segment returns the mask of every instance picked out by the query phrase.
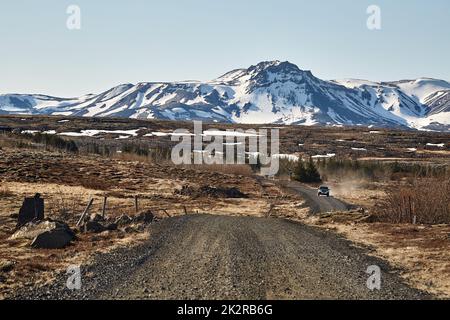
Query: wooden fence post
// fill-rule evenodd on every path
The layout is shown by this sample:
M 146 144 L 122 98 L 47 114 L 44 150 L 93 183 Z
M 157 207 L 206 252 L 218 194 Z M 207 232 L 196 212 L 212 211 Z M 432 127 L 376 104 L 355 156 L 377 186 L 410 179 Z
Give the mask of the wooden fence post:
M 168 210 L 163 209 L 163 211 L 170 219 L 171 215 L 166 211 Z
M 270 204 L 269 210 L 268 211 L 266 215 L 268 217 L 270 217 L 272 213 L 272 209 L 273 210 L 275 206 L 274 204 Z
M 93 203 L 94 199 L 92 198 L 91 198 L 87 206 L 81 216 L 79 220 L 76 225 L 77 226 L 79 226 L 84 219 L 89 210 Z
M 105 217 L 106 209 L 107 200 L 107 196 L 105 196 L 103 200 L 102 212 L 102 216 L 103 218 Z
M 183 206 L 184 212 L 185 215 L 189 214 L 187 213 L 187 209 L 186 206 Z

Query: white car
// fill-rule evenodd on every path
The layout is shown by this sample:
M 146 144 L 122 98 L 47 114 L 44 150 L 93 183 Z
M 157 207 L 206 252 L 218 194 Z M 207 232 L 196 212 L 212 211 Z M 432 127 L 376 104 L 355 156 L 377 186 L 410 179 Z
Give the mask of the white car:
M 330 195 L 330 188 L 326 186 L 320 186 L 318 189 L 318 194 L 319 198 L 321 196 L 325 196 L 329 197 Z

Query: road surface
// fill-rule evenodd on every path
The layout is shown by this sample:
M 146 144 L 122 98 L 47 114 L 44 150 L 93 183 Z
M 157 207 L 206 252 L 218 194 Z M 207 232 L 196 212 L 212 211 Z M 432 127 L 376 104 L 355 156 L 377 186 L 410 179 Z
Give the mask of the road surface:
M 17 296 L 23 299 L 420 299 L 426 296 L 404 284 L 386 263 L 373 257 L 368 256 L 364 250 L 353 246 L 347 241 L 332 233 L 287 220 L 274 218 L 236 217 L 212 215 L 187 215 L 163 220 L 150 226 L 150 239 L 138 247 L 121 249 L 111 254 L 99 255 L 93 264 L 82 268 L 82 290 L 69 292 L 65 287 L 68 276 L 62 273 L 54 283 L 40 289 L 32 290 L 28 288 Z M 367 287 L 367 268 L 372 265 L 381 267 L 381 290 L 370 291 Z
M 282 185 L 296 192 L 303 197 L 310 207 L 312 213 L 320 213 L 338 211 L 347 211 L 351 207 L 347 204 L 337 199 L 332 196 L 332 189 L 331 192 L 331 196 L 329 197 L 322 196 L 318 197 L 317 193 L 317 189 L 309 187 L 300 183 L 294 181 L 284 182 Z

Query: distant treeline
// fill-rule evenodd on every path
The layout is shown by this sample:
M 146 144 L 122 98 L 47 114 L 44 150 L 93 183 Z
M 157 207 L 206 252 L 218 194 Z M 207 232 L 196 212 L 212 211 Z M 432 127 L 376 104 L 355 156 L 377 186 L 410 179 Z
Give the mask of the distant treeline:
M 372 181 L 389 180 L 394 180 L 406 177 L 435 177 L 444 176 L 449 173 L 449 167 L 446 165 L 435 165 L 437 164 L 403 162 L 397 161 L 392 162 L 382 161 L 362 161 L 342 159 L 322 159 L 316 162 L 322 177 L 326 180 L 328 178 L 342 178 L 350 176 L 364 178 Z
M 310 158 L 299 162 L 286 159 L 280 159 L 280 168 L 278 176 L 290 176 L 295 179 L 304 182 L 317 182 L 321 181 L 317 177 L 317 171 L 319 172 L 321 180 L 326 181 L 331 179 L 338 180 L 343 180 L 349 178 L 359 178 L 371 181 L 382 181 L 397 180 L 408 177 L 415 178 L 413 177 L 421 178 L 426 177 L 430 178 L 439 177 L 450 177 L 450 167 L 444 164 L 440 165 L 427 163 L 394 161 L 390 162 L 384 161 L 372 161 L 368 160 L 362 161 L 347 159 L 338 159 L 334 158 L 313 160 Z
M 56 135 L 39 133 L 35 133 L 33 134 L 24 134 L 23 136 L 35 143 L 42 144 L 47 148 L 49 147 L 69 152 L 76 153 L 79 151 L 78 147 L 75 141 L 70 139 L 65 139 L 60 137 Z

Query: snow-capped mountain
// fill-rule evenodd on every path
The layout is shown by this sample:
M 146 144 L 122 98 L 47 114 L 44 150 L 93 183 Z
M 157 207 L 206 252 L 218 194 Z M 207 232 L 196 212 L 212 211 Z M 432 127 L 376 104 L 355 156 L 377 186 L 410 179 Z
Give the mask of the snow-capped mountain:
M 327 81 L 317 78 L 309 71 L 305 71 L 288 62 L 270 61 L 260 63 L 249 68 L 233 70 L 216 79 L 206 82 L 187 81 L 183 82 L 163 83 L 152 82 L 135 84 L 123 84 L 99 94 L 92 94 L 76 98 L 59 98 L 42 95 L 10 94 L 0 95 L 0 114 L 38 114 L 95 117 L 125 117 L 146 119 L 199 120 L 211 122 L 295 124 L 304 125 L 368 125 L 388 127 L 395 126 L 435 130 L 450 130 L 450 82 L 426 78 L 417 80 L 379 83 L 353 79 Z
M 405 80 L 394 82 L 373 82 L 362 80 L 349 79 L 333 81 L 349 88 L 354 88 L 369 92 L 375 97 L 375 104 L 379 104 L 385 109 L 398 116 L 406 120 L 407 126 L 418 129 L 441 130 L 448 130 L 450 127 L 450 83 L 442 80 L 427 78 L 422 78 L 414 80 Z

